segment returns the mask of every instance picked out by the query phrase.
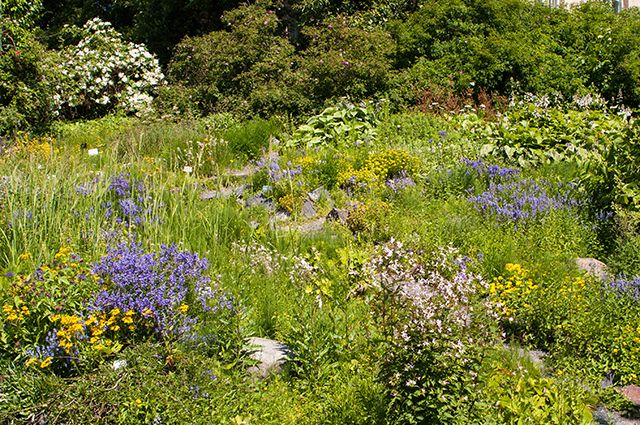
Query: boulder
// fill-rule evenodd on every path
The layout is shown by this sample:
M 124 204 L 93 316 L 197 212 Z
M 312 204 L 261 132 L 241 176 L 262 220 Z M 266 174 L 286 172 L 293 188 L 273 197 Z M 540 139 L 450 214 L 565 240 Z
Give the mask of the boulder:
M 328 190 L 323 186 L 321 186 L 308 193 L 308 198 L 314 203 L 316 203 L 323 197 L 330 199 L 330 194 Z
M 302 216 L 305 218 L 310 218 L 316 215 L 316 211 L 313 202 L 309 200 L 305 200 L 302 207 Z
M 246 207 L 258 206 L 262 206 L 266 208 L 271 210 L 275 209 L 275 205 L 273 201 L 261 193 L 259 193 L 249 198 L 245 202 Z
M 348 210 L 343 210 L 334 208 L 327 214 L 326 219 L 329 221 L 338 221 L 342 224 L 346 224 L 349 214 Z
M 249 368 L 248 372 L 255 377 L 264 379 L 272 374 L 277 374 L 282 372 L 282 366 L 289 360 L 293 359 L 293 352 L 284 344 L 278 341 L 257 337 L 247 339 L 250 346 L 249 356 L 258 362 L 256 365 Z
M 609 275 L 607 265 L 601 261 L 594 258 L 577 258 L 575 261 L 578 268 L 580 270 L 603 281 L 609 279 Z

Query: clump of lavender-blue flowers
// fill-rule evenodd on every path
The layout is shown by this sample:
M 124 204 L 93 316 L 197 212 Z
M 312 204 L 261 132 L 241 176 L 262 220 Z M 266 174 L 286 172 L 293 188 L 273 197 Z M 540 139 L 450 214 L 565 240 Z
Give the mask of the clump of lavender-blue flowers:
M 500 179 L 505 180 L 510 180 L 517 176 L 520 172 L 520 170 L 516 168 L 502 167 L 498 165 L 487 165 L 482 159 L 474 160 L 464 158 L 463 161 L 468 168 L 467 175 L 474 171 L 479 175 L 490 180 L 496 180 Z
M 487 189 L 478 195 L 473 195 L 468 198 L 481 213 L 495 217 L 501 222 L 521 222 L 535 219 L 553 210 L 566 210 L 578 205 L 577 200 L 572 197 L 572 185 L 560 184 L 554 186 L 545 182 L 538 182 L 528 179 L 507 183 L 497 183 L 490 181 Z
M 126 173 L 112 176 L 108 191 L 112 199 L 104 203 L 106 218 L 114 217 L 116 222 L 130 224 L 139 225 L 145 222 L 145 217 L 149 215 L 152 209 L 148 208 L 149 199 L 145 185 L 142 180 L 131 178 L 130 174 Z
M 215 286 L 207 275 L 209 262 L 197 254 L 186 251 L 179 251 L 176 245 L 162 246 L 158 252 L 146 252 L 139 243 L 123 243 L 111 248 L 100 261 L 92 265 L 93 272 L 99 276 L 101 285 L 106 288 L 97 293 L 89 308 L 91 312 L 107 312 L 117 309 L 121 311 L 132 311 L 141 316 L 152 320 L 155 326 L 154 333 L 164 339 L 192 336 L 195 326 L 198 322 L 197 312 L 211 312 L 218 309 L 234 309 L 232 302 Z
M 640 276 L 636 276 L 631 278 L 621 275 L 613 279 L 608 285 L 609 289 L 621 295 L 627 295 L 636 301 L 640 301 Z

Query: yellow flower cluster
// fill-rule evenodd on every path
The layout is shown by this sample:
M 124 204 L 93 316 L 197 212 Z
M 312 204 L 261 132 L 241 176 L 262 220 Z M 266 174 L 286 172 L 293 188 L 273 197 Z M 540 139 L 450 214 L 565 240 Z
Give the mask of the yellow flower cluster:
M 419 159 L 406 151 L 398 149 L 389 149 L 370 156 L 363 167 L 357 170 L 350 168 L 338 174 L 338 180 L 342 185 L 349 186 L 356 186 L 361 183 L 370 188 L 378 188 L 388 179 L 398 175 L 403 171 L 409 176 L 413 176 L 418 173 L 421 163 Z
M 509 275 L 505 277 L 501 276 L 493 279 L 489 286 L 489 293 L 498 308 L 498 314 L 503 317 L 512 320 L 519 310 L 531 309 L 531 305 L 527 303 L 529 297 L 538 287 L 529 276 L 529 271 L 522 267 L 520 264 L 508 263 L 505 268 Z
M 60 149 L 55 147 L 56 140 L 50 137 L 33 138 L 26 134 L 19 134 L 16 141 L 17 152 L 45 159 L 53 156 L 59 153 Z
M 29 310 L 24 304 L 19 308 L 13 306 L 9 304 L 3 304 L 3 311 L 5 315 L 5 320 L 8 322 L 16 322 L 23 321 L 25 317 L 31 315 Z
M 367 161 L 364 168 L 368 169 L 377 177 L 382 180 L 390 178 L 396 175 L 402 171 L 406 172 L 410 176 L 416 175 L 420 168 L 420 160 L 406 151 L 398 149 L 389 149 L 379 153 L 371 155 Z
M 113 344 L 113 340 L 104 336 L 108 333 L 112 334 L 122 331 L 134 331 L 136 328 L 134 321 L 135 311 L 129 310 L 123 314 L 117 307 L 108 314 L 104 312 L 90 315 L 85 322 L 90 331 L 90 337 L 89 342 L 95 350 L 99 351 L 109 347 Z
M 355 170 L 352 168 L 348 168 L 348 169 L 339 173 L 338 177 L 338 181 L 341 185 L 351 187 L 353 188 L 362 185 L 367 188 L 377 188 L 381 183 L 376 175 L 370 170 L 366 168 Z
M 59 322 L 60 328 L 56 334 L 59 340 L 59 346 L 65 350 L 65 352 L 69 354 L 74 345 L 74 340 L 77 340 L 80 336 L 84 335 L 84 325 L 82 317 L 71 315 L 55 315 L 51 317 L 51 321 L 55 322 Z
M 312 169 L 316 166 L 317 162 L 317 159 L 313 157 L 309 156 L 303 156 L 296 159 L 294 165 L 296 166 L 300 166 L 303 170 L 307 170 Z
M 295 199 L 293 195 L 291 194 L 286 194 L 278 199 L 278 205 L 285 210 L 290 213 L 293 213 L 295 204 Z
M 53 361 L 53 357 L 49 356 L 42 360 L 38 359 L 37 357 L 33 357 L 29 359 L 26 363 L 26 366 L 38 366 L 43 369 L 47 368 L 51 365 Z

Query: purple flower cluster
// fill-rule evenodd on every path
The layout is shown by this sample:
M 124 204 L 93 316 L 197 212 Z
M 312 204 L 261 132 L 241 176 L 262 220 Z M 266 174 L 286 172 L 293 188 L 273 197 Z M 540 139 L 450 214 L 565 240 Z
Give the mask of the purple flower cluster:
M 407 188 L 416 186 L 414 180 L 410 178 L 404 170 L 403 170 L 394 178 L 386 181 L 386 186 L 390 188 L 394 193 L 400 192 Z
M 640 276 L 636 276 L 632 278 L 628 278 L 624 275 L 620 275 L 611 281 L 608 285 L 609 289 L 617 293 L 627 295 L 631 297 L 636 301 L 640 301 Z
M 271 182 L 275 183 L 283 179 L 291 179 L 296 176 L 302 173 L 302 167 L 300 166 L 293 167 L 291 161 L 287 162 L 287 167 L 283 168 L 278 164 L 277 160 L 271 159 L 272 160 L 261 159 L 255 163 L 259 168 L 267 171 L 269 178 Z
M 481 159 L 475 161 L 464 157 L 463 162 L 467 167 L 477 172 L 478 175 L 483 176 L 491 180 L 498 180 L 496 179 L 508 180 L 512 179 L 520 173 L 520 169 L 514 168 L 503 167 L 496 165 L 488 165 Z M 471 170 L 466 173 L 470 174 Z
M 233 306 L 229 299 L 211 286 L 211 279 L 205 275 L 209 267 L 209 262 L 196 254 L 185 251 L 179 251 L 175 245 L 161 247 L 158 252 L 145 252 L 141 245 L 134 242 L 130 244 L 121 244 L 111 248 L 99 262 L 92 265 L 92 269 L 100 278 L 104 289 L 96 294 L 89 307 L 90 312 L 108 312 L 117 307 L 123 312 L 131 311 L 153 320 L 156 334 L 163 338 L 189 336 L 198 320 L 195 315 L 187 314 L 184 309 L 187 305 L 189 313 L 199 308 L 205 311 L 221 308 L 232 309 Z
M 510 183 L 495 183 L 490 181 L 487 190 L 475 196 L 471 196 L 467 199 L 474 204 L 477 210 L 484 214 L 494 216 L 501 222 L 520 222 L 532 220 L 555 209 L 567 209 L 577 206 L 578 202 L 571 197 L 571 186 L 565 189 L 566 185 L 560 184 L 555 188 L 556 194 L 551 194 L 554 187 L 544 182 L 539 183 L 533 180 L 526 179 Z
M 130 224 L 139 225 L 145 223 L 145 216 L 151 212 L 151 208 L 145 208 L 149 198 L 146 194 L 146 188 L 142 180 L 132 179 L 128 173 L 120 173 L 122 174 L 112 176 L 108 192 L 112 195 L 112 201 L 107 201 L 102 205 L 106 209 L 105 218 L 115 217 L 116 222 Z

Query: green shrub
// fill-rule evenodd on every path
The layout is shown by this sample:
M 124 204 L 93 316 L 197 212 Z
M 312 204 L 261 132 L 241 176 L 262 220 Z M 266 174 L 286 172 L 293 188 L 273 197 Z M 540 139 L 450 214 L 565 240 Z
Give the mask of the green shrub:
M 169 68 L 169 78 L 173 83 L 193 91 L 193 98 L 205 113 L 228 110 L 266 114 L 277 111 L 282 113 L 299 111 L 300 106 L 299 97 L 296 91 L 295 79 L 291 71 L 294 49 L 284 37 L 280 36 L 280 21 L 274 12 L 260 5 L 241 6 L 223 15 L 225 30 L 213 32 L 199 37 L 188 37 L 177 46 Z
M 352 26 L 347 18 L 340 17 L 325 21 L 321 27 L 305 27 L 302 32 L 309 45 L 301 52 L 300 71 L 304 76 L 303 91 L 317 104 L 322 104 L 325 100 L 348 96 L 355 100 L 360 100 L 381 95 L 388 87 L 391 68 L 391 55 L 394 49 L 394 42 L 387 33 L 379 29 L 366 30 Z
M 0 52 L 0 134 L 14 133 L 19 130 L 43 130 L 56 116 L 55 89 L 62 77 L 56 65 L 62 61 L 57 53 L 46 50 L 44 46 L 29 36 L 15 47 Z

